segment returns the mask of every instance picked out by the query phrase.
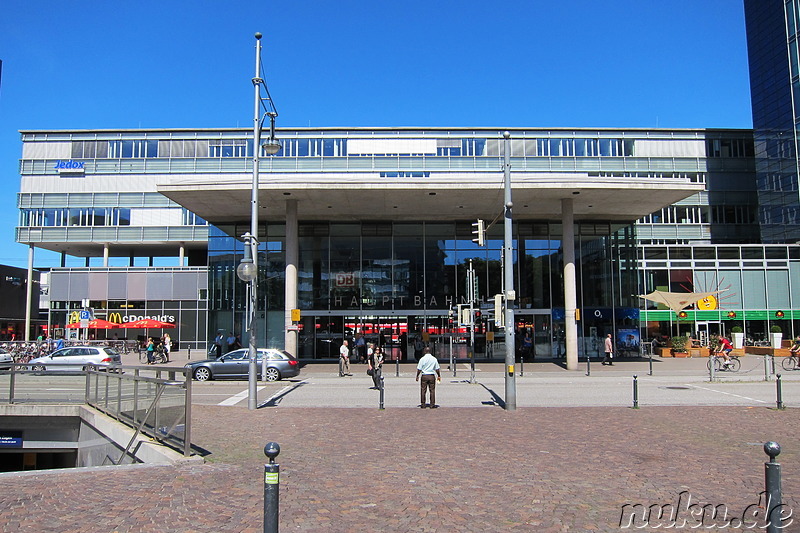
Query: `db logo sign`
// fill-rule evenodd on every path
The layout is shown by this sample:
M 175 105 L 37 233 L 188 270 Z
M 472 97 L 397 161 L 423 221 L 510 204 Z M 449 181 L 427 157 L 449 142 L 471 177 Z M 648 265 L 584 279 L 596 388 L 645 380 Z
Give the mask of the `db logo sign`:
M 334 275 L 333 286 L 336 287 L 356 287 L 356 275 L 351 272 L 349 273 L 338 273 Z

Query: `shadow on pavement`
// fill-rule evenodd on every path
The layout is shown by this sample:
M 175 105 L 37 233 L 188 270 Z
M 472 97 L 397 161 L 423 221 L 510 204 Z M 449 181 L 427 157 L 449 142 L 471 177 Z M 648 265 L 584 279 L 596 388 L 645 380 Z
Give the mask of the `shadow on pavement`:
M 485 401 L 481 403 L 484 405 L 495 405 L 500 407 L 504 409 L 505 407 L 505 403 L 504 399 L 491 389 L 481 383 L 479 384 L 491 395 L 492 399 L 491 401 Z
M 289 388 L 284 390 L 280 393 L 272 397 L 268 400 L 258 405 L 257 408 L 268 407 L 276 407 L 280 403 L 283 398 L 292 392 L 303 386 L 308 383 L 304 380 L 294 384 L 294 385 Z

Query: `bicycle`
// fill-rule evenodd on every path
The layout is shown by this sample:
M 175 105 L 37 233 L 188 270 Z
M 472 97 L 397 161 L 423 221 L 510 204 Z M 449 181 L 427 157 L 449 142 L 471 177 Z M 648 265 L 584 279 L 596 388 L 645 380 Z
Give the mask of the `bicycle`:
M 712 360 L 713 362 L 715 372 L 725 371 L 738 372 L 740 368 L 741 363 L 738 357 L 739 356 L 731 355 L 729 357 L 728 365 L 724 365 L 725 361 L 724 356 L 712 353 L 707 364 L 707 368 L 711 371 Z
M 783 359 L 781 364 L 784 370 L 790 371 L 800 368 L 800 354 L 797 352 L 793 352 L 788 356 Z
M 163 344 L 158 344 L 155 348 L 152 353 L 153 363 L 163 364 L 167 362 L 167 357 L 164 348 Z M 139 352 L 139 357 L 140 363 L 149 363 L 148 358 L 148 351 L 144 350 Z

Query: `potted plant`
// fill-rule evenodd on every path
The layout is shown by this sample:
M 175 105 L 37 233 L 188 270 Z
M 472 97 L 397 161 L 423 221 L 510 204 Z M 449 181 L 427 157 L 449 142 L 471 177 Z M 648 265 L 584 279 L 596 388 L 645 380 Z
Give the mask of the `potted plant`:
M 734 349 L 740 349 L 743 347 L 744 337 L 744 333 L 742 327 L 738 326 L 731 327 L 731 332 L 733 339 Z
M 685 357 L 688 353 L 686 346 L 687 342 L 687 337 L 683 336 L 675 336 L 671 338 L 672 352 L 674 357 Z
M 777 349 L 781 348 L 782 336 L 782 332 L 781 327 L 777 325 L 773 325 L 770 329 L 771 334 L 772 346 L 773 349 Z

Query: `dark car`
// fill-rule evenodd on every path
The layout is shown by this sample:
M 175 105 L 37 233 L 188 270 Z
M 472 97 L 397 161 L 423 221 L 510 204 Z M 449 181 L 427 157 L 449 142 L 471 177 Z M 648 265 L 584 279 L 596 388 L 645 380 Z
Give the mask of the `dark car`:
M 203 381 L 214 379 L 247 379 L 249 375 L 249 358 L 247 349 L 238 349 L 216 358 L 193 362 L 186 364 L 185 368 L 190 369 L 192 377 L 196 380 Z M 257 350 L 257 369 L 259 380 L 261 377 L 263 358 L 267 359 L 266 378 L 269 382 L 299 375 L 300 371 L 300 364 L 294 356 L 283 350 L 262 348 Z

